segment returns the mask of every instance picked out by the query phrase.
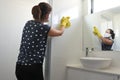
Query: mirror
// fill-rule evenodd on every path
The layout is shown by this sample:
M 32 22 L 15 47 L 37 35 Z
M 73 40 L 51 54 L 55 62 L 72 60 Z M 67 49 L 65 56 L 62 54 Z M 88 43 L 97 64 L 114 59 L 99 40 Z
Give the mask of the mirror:
M 93 49 L 94 47 L 94 50 L 99 51 L 103 50 L 101 48 L 101 41 L 98 37 L 93 34 L 93 27 L 96 26 L 100 32 L 102 36 L 104 35 L 105 31 L 109 28 L 113 30 L 115 34 L 115 37 L 114 42 L 112 46 L 112 51 L 120 51 L 120 6 L 118 7 L 107 10 L 92 14 L 88 15 L 84 17 L 83 37 L 83 50 L 85 51 L 86 48 L 90 48 Z

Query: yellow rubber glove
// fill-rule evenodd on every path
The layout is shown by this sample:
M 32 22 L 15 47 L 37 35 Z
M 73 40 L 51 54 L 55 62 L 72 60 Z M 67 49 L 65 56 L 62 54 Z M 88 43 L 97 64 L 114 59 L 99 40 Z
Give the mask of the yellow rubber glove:
M 65 26 L 65 28 L 69 28 L 71 26 L 70 19 L 69 21 L 70 17 L 62 17 L 61 21 L 60 26 Z
M 93 30 L 94 35 L 98 36 L 99 38 L 102 37 L 102 36 L 97 27 L 95 26 L 94 25 Z
M 68 21 L 66 25 L 66 28 L 69 28 L 71 25 L 71 23 L 69 19 L 71 18 L 69 17 L 67 17 Z

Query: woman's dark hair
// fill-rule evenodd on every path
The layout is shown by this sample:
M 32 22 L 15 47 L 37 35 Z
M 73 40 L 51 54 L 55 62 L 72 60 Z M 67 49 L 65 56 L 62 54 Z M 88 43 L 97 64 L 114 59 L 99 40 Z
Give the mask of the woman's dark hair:
M 115 38 L 115 34 L 113 30 L 111 29 L 107 29 L 110 30 L 110 33 L 113 40 Z
M 52 9 L 50 5 L 48 3 L 42 2 L 32 8 L 32 14 L 34 19 L 44 20 L 45 19 L 46 15 L 50 13 Z

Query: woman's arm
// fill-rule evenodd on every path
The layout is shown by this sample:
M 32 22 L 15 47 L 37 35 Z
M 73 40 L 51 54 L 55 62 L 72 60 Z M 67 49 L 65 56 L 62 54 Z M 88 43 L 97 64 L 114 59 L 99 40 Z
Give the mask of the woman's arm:
M 61 36 L 63 33 L 65 29 L 66 28 L 70 27 L 71 24 L 69 20 L 70 19 L 69 15 L 68 17 L 62 17 L 61 22 L 60 20 L 60 25 L 59 29 L 56 29 L 51 27 L 50 32 L 49 30 L 48 36 L 52 36 L 53 37 L 57 36 Z
M 104 43 L 108 45 L 112 45 L 113 41 L 109 39 L 105 38 L 101 36 L 100 38 L 102 41 Z
M 52 26 L 49 32 L 48 31 L 48 36 L 54 37 L 59 36 L 61 36 L 63 33 L 65 29 L 65 27 L 63 26 L 58 29 L 52 28 Z

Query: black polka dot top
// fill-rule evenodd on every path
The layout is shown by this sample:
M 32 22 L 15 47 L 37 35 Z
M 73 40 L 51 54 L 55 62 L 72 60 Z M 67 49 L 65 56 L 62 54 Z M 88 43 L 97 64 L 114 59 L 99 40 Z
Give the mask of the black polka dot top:
M 44 25 L 39 22 L 33 21 L 35 20 L 31 20 L 27 22 L 24 27 L 22 36 L 20 48 L 20 52 L 18 57 L 17 64 L 26 65 L 30 65 L 32 64 L 41 63 L 42 65 L 43 61 L 45 54 L 47 40 L 47 36 L 50 29 L 51 28 L 47 25 Z

